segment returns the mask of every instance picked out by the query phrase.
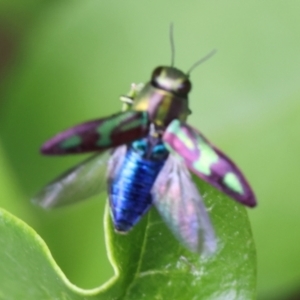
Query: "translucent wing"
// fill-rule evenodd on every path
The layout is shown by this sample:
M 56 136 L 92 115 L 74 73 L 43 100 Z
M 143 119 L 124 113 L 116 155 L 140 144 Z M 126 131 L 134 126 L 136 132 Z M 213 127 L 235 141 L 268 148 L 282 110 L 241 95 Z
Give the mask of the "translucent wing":
M 154 186 L 151 192 L 155 206 L 177 238 L 188 248 L 192 251 L 199 253 L 212 254 L 216 249 L 216 239 L 212 225 L 201 197 L 196 187 L 190 178 L 190 174 L 185 165 L 184 161 L 174 155 L 170 155 L 155 182 Z
M 245 205 L 252 207 L 256 205 L 256 199 L 253 191 L 242 173 L 239 169 L 228 157 L 215 147 L 199 132 L 188 125 L 177 120 L 173 120 L 167 128 L 164 134 L 163 139 L 167 148 L 170 152 L 174 152 L 180 155 L 184 160 L 188 168 L 198 176 L 228 195 Z
M 104 118 L 87 122 L 76 126 L 58 134 L 44 144 L 41 149 L 41 153 L 49 155 L 58 155 L 80 153 L 104 150 L 109 148 L 113 148 L 125 144 L 143 137 L 147 135 L 149 122 L 147 112 L 139 111 L 126 111 Z
M 123 146 L 116 149 L 111 156 L 111 151 L 106 151 L 106 152 L 94 155 L 66 172 L 47 185 L 33 198 L 33 202 L 45 208 L 53 208 L 75 203 L 93 196 L 101 192 L 106 190 L 107 183 L 106 176 L 107 172 L 110 172 L 109 176 L 113 177 L 116 171 L 118 166 L 122 160 L 127 147 Z

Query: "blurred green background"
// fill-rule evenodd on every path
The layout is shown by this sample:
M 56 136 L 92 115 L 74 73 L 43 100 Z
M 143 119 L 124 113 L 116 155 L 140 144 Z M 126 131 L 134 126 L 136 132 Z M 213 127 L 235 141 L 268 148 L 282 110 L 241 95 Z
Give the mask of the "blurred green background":
M 238 163 L 247 176 L 257 194 L 259 206 L 249 212 L 258 253 L 258 299 L 300 299 L 300 203 L 299 190 L 300 116 L 300 1 L 260 1 L 169 1 L 132 1 L 13 0 L 1 0 L 0 5 L 0 206 L 15 214 L 35 229 L 48 244 L 55 259 L 72 282 L 84 288 L 92 288 L 106 281 L 113 273 L 106 257 L 103 233 L 103 210 L 106 196 L 102 195 L 84 203 L 52 212 L 44 212 L 30 203 L 29 198 L 47 182 L 84 157 L 42 157 L 38 151 L 41 144 L 56 133 L 77 123 L 120 111 L 119 95 L 126 93 L 131 83 L 147 81 L 154 67 L 171 63 L 168 33 L 170 21 L 175 23 L 176 66 L 185 71 L 197 60 L 214 48 L 218 49 L 217 55 L 192 73 L 193 90 L 190 97 L 190 104 L 193 111 L 190 122 Z

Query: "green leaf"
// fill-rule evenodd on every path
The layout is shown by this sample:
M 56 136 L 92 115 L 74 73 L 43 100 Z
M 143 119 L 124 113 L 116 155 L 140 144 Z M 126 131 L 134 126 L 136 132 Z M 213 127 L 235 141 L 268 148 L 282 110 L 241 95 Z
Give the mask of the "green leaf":
M 154 208 L 150 211 L 134 229 L 128 235 L 118 235 L 114 231 L 107 207 L 105 219 L 106 240 L 109 258 L 115 270 L 115 276 L 100 288 L 92 290 L 83 290 L 76 287 L 69 282 L 54 261 L 46 245 L 36 233 L 23 222 L 3 210 L 0 210 L 0 299 L 11 300 L 28 299 L 32 300 L 49 299 L 131 299 L 189 299 L 255 299 L 256 269 L 256 254 L 249 223 L 245 208 L 231 200 L 205 183 L 199 183 L 204 195 L 206 205 L 210 213 L 218 238 L 218 252 L 209 259 L 193 253 L 182 247 L 172 235 Z
M 46 245 L 36 232 L 23 222 L 1 208 L 0 213 L 0 300 L 23 300 L 60 299 L 64 300 L 71 299 L 88 299 L 83 295 L 87 293 L 71 285 L 66 278 L 53 259 Z

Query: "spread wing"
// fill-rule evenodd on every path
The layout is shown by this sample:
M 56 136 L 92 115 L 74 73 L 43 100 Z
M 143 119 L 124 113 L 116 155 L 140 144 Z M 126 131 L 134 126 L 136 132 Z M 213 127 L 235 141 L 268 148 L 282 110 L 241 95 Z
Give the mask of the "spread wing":
M 48 155 L 59 155 L 90 152 L 93 151 L 99 151 L 115 147 L 132 142 L 147 135 L 149 123 L 147 112 L 130 110 L 124 112 L 118 113 L 108 117 L 84 123 L 71 128 L 58 134 L 44 144 L 41 149 L 41 153 Z
M 168 150 L 171 152 L 179 154 L 184 160 L 187 167 L 194 173 L 202 179 L 206 181 L 242 204 L 252 207 L 256 205 L 256 199 L 253 191 L 242 173 L 239 169 L 229 158 L 213 145 L 199 132 L 185 123 L 183 123 L 178 120 L 173 120 L 167 128 L 163 136 L 163 139 Z
M 107 184 L 107 177 L 113 177 L 120 166 L 126 150 L 126 146 L 123 146 L 118 148 L 112 153 L 108 151 L 94 155 L 67 171 L 44 187 L 33 199 L 33 202 L 45 208 L 53 208 L 75 203 L 87 199 L 106 190 Z
M 170 155 L 155 182 L 154 186 L 151 192 L 154 204 L 161 215 L 176 237 L 188 248 L 193 252 L 211 254 L 216 250 L 216 239 L 213 228 L 199 192 L 191 179 L 190 174 L 183 161 L 174 155 Z

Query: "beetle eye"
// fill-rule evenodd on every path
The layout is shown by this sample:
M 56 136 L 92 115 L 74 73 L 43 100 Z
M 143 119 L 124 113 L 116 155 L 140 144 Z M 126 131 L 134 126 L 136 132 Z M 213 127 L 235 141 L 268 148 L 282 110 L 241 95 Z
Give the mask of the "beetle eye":
M 152 76 L 152 81 L 155 81 L 158 76 L 160 75 L 163 68 L 164 67 L 158 67 L 153 71 Z
M 192 85 L 191 87 L 191 82 L 189 80 L 185 80 L 187 81 L 184 81 L 180 87 L 178 87 L 177 92 L 178 94 L 182 95 L 186 95 L 190 92 Z

